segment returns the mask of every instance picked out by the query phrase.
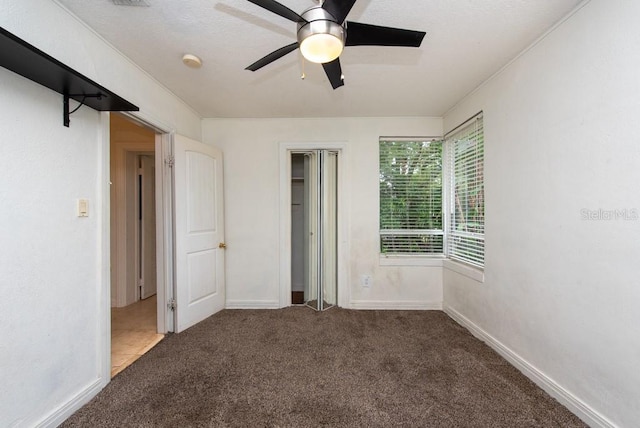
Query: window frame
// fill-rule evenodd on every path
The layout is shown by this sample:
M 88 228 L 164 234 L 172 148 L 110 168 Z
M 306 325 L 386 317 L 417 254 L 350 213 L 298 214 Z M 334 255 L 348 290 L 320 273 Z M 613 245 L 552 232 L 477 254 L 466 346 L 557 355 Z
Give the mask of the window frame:
M 381 182 L 379 178 L 379 190 L 378 213 L 379 229 L 378 237 L 380 258 L 380 265 L 393 266 L 443 266 L 451 268 L 456 271 L 470 271 L 466 274 L 483 282 L 486 250 L 484 243 L 486 219 L 484 190 L 486 181 L 484 174 L 485 157 L 483 112 L 481 111 L 454 128 L 441 137 L 380 137 L 378 147 L 378 173 L 380 178 L 382 171 L 382 167 L 380 150 L 382 142 L 410 142 L 423 141 L 440 142 L 442 146 L 442 197 L 442 229 L 382 229 L 382 202 L 380 188 Z M 456 182 L 454 138 L 463 135 L 480 120 L 479 131 L 467 132 L 467 135 L 480 132 L 482 146 L 481 150 L 482 176 L 481 186 L 482 194 L 482 233 L 474 232 L 456 232 L 452 230 L 455 224 L 453 216 L 455 212 L 455 188 Z M 383 252 L 382 243 L 382 236 L 406 234 L 421 235 L 433 234 L 442 236 L 442 253 Z M 481 261 L 462 257 L 458 254 L 453 253 L 452 242 L 453 236 L 463 236 L 482 241 L 482 248 L 480 252 Z
M 454 262 L 463 264 L 477 270 L 483 270 L 485 265 L 485 247 L 484 243 L 485 231 L 485 204 L 484 189 L 485 185 L 484 170 L 485 151 L 484 148 L 484 131 L 483 112 L 481 111 L 454 128 L 443 136 L 445 143 L 445 162 L 447 170 L 447 178 L 446 182 L 447 192 L 447 196 L 445 224 L 445 254 L 448 260 Z M 478 132 L 478 130 L 467 132 L 480 121 L 480 128 L 482 139 L 482 233 L 474 232 L 457 232 L 452 229 L 455 227 L 454 215 L 456 202 L 455 193 L 456 180 L 454 139 L 463 135 L 467 136 Z M 481 261 L 474 260 L 453 253 L 452 245 L 452 241 L 456 236 L 460 238 L 467 238 L 476 239 L 482 242 Z
M 378 143 L 378 172 L 379 178 L 382 173 L 381 152 L 381 145 L 386 142 L 393 142 L 397 143 L 408 142 L 424 142 L 439 143 L 441 146 L 441 155 L 440 157 L 441 169 L 440 179 L 442 188 L 440 198 L 441 206 L 441 229 L 384 229 L 382 223 L 382 214 L 381 183 L 380 178 L 378 184 L 378 216 L 379 228 L 378 235 L 379 249 L 381 264 L 392 265 L 415 265 L 415 258 L 444 259 L 445 255 L 445 244 L 446 240 L 445 223 L 445 201 L 446 195 L 445 188 L 446 178 L 444 161 L 445 159 L 444 154 L 445 150 L 444 141 L 441 136 L 423 136 L 419 137 L 380 137 Z M 382 246 L 382 240 L 383 236 L 442 236 L 442 244 L 441 251 L 435 252 L 384 252 Z M 418 264 L 423 264 L 423 262 L 418 262 Z

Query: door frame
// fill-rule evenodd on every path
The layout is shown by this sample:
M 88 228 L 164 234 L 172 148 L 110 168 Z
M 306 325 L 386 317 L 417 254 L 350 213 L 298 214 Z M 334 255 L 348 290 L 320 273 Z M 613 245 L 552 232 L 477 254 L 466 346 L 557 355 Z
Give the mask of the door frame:
M 171 170 L 164 160 L 172 156 L 172 140 L 174 131 L 171 126 L 143 112 L 120 112 L 126 118 L 155 132 L 156 202 L 156 242 L 157 266 L 157 333 L 173 332 L 174 326 L 174 319 L 166 303 L 173 298 L 173 269 L 174 261 L 173 250 L 172 183 Z M 111 194 L 110 167 L 111 162 L 110 151 L 110 128 L 111 114 L 107 112 L 100 112 L 101 161 L 98 174 L 101 184 L 101 209 L 95 210 L 101 227 L 99 240 L 101 244 L 101 297 L 98 311 L 102 314 L 102 326 L 99 332 L 99 341 L 102 352 L 98 352 L 101 369 L 101 387 L 107 386 L 111 379 L 111 244 L 110 240 Z
M 348 308 L 350 303 L 349 246 L 348 231 L 350 230 L 348 213 L 350 196 L 348 158 L 347 143 L 310 142 L 312 143 L 280 142 L 279 147 L 280 178 L 279 205 L 279 216 L 280 220 L 279 229 L 279 250 L 280 254 L 279 273 L 279 308 L 291 306 L 291 228 L 292 224 L 291 215 L 291 157 L 292 153 L 316 150 L 328 150 L 338 152 L 338 205 L 337 250 L 338 272 L 337 290 L 339 307 Z
M 127 217 L 130 213 L 127 209 L 126 194 L 138 195 L 137 181 L 132 178 L 139 173 L 136 167 L 134 171 L 129 168 L 131 158 L 143 154 L 152 154 L 155 158 L 155 143 L 153 152 L 149 151 L 151 144 L 137 142 L 119 143 L 114 155 L 110 160 L 110 164 L 117 163 L 123 168 L 122 174 L 110 177 L 111 190 L 115 190 L 115 201 L 110 201 L 115 211 L 111 216 L 110 220 L 116 228 L 110 231 L 116 236 L 116 247 L 112 247 L 111 276 L 119 275 L 115 292 L 111 297 L 111 306 L 122 307 L 137 301 L 139 297 L 138 278 L 132 275 L 138 269 L 134 268 L 129 269 L 128 263 L 137 264 L 138 239 L 131 245 L 126 238 L 126 228 L 132 225 L 137 235 L 139 226 L 137 222 Z M 136 282 L 135 292 L 128 293 L 131 280 Z M 114 271 L 113 266 L 118 266 Z

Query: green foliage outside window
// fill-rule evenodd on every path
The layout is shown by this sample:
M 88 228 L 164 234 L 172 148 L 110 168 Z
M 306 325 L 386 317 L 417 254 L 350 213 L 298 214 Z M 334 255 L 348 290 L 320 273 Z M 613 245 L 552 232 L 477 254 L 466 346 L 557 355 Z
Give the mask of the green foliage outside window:
M 441 141 L 380 141 L 380 209 L 381 253 L 441 254 L 443 249 L 442 173 L 443 161 L 443 145 Z

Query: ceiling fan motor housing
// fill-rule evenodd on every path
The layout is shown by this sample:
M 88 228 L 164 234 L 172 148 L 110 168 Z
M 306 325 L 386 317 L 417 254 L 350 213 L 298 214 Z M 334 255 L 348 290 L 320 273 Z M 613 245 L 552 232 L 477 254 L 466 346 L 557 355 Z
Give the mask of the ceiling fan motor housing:
M 308 22 L 302 22 L 298 23 L 297 39 L 304 56 L 310 61 L 320 63 L 330 62 L 339 56 L 344 48 L 346 37 L 346 32 L 344 27 L 338 23 L 333 16 L 320 6 L 315 6 L 305 11 L 300 15 Z M 314 52 L 318 44 L 323 46 L 322 52 Z M 326 57 L 327 50 L 333 53 L 330 57 Z

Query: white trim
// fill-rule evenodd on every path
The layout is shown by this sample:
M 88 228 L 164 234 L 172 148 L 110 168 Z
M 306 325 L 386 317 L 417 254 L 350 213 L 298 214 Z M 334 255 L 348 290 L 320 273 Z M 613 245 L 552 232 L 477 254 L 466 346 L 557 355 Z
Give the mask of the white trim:
M 452 195 L 452 180 L 453 176 L 452 171 L 452 162 L 451 164 L 452 155 L 451 144 L 447 144 L 447 141 L 443 139 L 442 156 L 443 175 L 442 176 L 442 195 L 443 234 L 443 253 L 446 257 L 449 253 L 449 235 L 451 219 Z
M 445 260 L 445 256 L 428 256 L 406 255 L 392 255 L 380 254 L 379 259 L 379 266 L 410 266 L 433 267 L 442 267 Z
M 174 331 L 174 319 L 173 314 L 166 304 L 174 296 L 173 289 L 173 269 L 174 265 L 173 252 L 172 200 L 171 170 L 164 161 L 172 154 L 171 134 L 166 133 L 162 134 L 156 133 L 155 138 L 156 199 L 156 250 L 157 270 L 156 274 L 157 304 L 157 331 L 162 334 Z
M 326 150 L 334 150 L 339 152 L 338 161 L 338 257 L 338 306 L 348 307 L 350 299 L 349 266 L 349 218 L 348 208 L 350 200 L 348 151 L 346 143 L 331 143 L 325 142 L 303 143 L 291 143 L 281 142 L 279 146 L 280 183 L 279 198 L 279 211 L 280 215 L 279 234 L 280 239 L 279 244 L 280 251 L 279 272 L 279 307 L 286 307 L 291 306 L 291 199 L 290 191 L 291 183 L 291 153 L 295 151 Z
M 111 229 L 110 224 L 111 212 L 111 193 L 110 170 L 111 163 L 110 154 L 110 113 L 106 112 L 100 112 L 99 135 L 100 158 L 98 176 L 98 200 L 102 200 L 102 210 L 98 212 L 97 224 L 101 226 L 98 238 L 98 249 L 100 256 L 100 265 L 98 271 L 100 288 L 97 311 L 99 323 L 97 330 L 98 342 L 100 348 L 97 353 L 98 357 L 98 366 L 101 376 L 100 388 L 106 386 L 110 379 L 111 367 Z
M 138 111 L 126 112 L 118 112 L 123 116 L 127 117 L 129 120 L 148 128 L 153 131 L 157 134 L 170 134 L 176 130 L 168 124 L 162 121 L 151 114 L 143 110 Z
M 280 144 L 279 153 L 280 188 L 279 195 L 279 199 L 280 223 L 279 228 L 280 245 L 279 293 L 279 307 L 286 307 L 291 305 L 290 288 L 291 290 L 291 247 L 290 249 L 291 233 L 290 229 L 291 219 L 290 208 L 291 202 L 291 196 L 289 191 L 290 185 L 291 170 L 290 153 L 289 149 L 284 144 Z
M 564 388 L 540 370 L 527 361 L 456 310 L 448 305 L 444 305 L 444 311 L 456 322 L 469 330 L 474 336 L 483 341 L 535 383 L 566 407 L 591 427 L 615 428 L 616 425 L 576 396 Z
M 51 412 L 44 418 L 35 424 L 36 427 L 49 427 L 53 428 L 60 425 L 74 413 L 87 403 L 104 388 L 105 383 L 103 378 L 98 378 L 77 394 L 71 399 L 66 401 Z
M 484 284 L 484 271 L 478 268 L 462 263 L 449 259 L 445 259 L 443 262 L 443 267 L 448 270 L 462 275 Z
M 115 162 L 117 169 L 125 170 L 124 165 L 117 166 L 123 161 L 122 157 L 129 153 L 153 152 L 155 157 L 156 177 L 156 250 L 157 270 L 156 274 L 157 290 L 157 332 L 163 334 L 174 330 L 173 316 L 167 308 L 166 302 L 173 296 L 173 283 L 172 279 L 173 265 L 172 247 L 173 243 L 173 235 L 171 211 L 172 189 L 170 176 L 171 172 L 165 163 L 165 159 L 172 154 L 171 140 L 172 136 L 169 125 L 144 112 L 118 112 L 127 120 L 141 125 L 155 134 L 153 143 L 126 142 L 117 146 L 115 156 L 111 161 Z M 116 256 L 120 259 L 111 261 L 112 265 L 125 266 L 126 251 L 123 226 L 124 208 L 117 205 L 123 203 L 124 192 L 118 190 L 126 183 L 121 183 L 123 177 L 117 175 L 110 178 L 118 195 L 115 200 L 115 208 L 116 214 L 114 220 L 116 227 L 115 233 L 118 237 L 117 241 Z M 133 302 L 126 302 L 126 292 L 125 281 L 119 281 L 115 296 L 111 296 L 111 305 L 121 307 Z M 106 200 L 110 201 L 109 193 Z M 108 141 L 110 148 L 110 137 Z
M 281 308 L 279 300 L 227 300 L 226 302 L 225 309 L 279 309 Z
M 443 137 L 441 136 L 435 136 L 380 136 L 378 141 L 381 142 L 385 141 L 402 142 L 428 141 L 433 142 L 441 141 Z
M 417 300 L 399 301 L 385 301 L 363 300 L 355 300 L 350 303 L 349 308 L 359 310 L 442 310 L 442 301 L 421 301 Z

